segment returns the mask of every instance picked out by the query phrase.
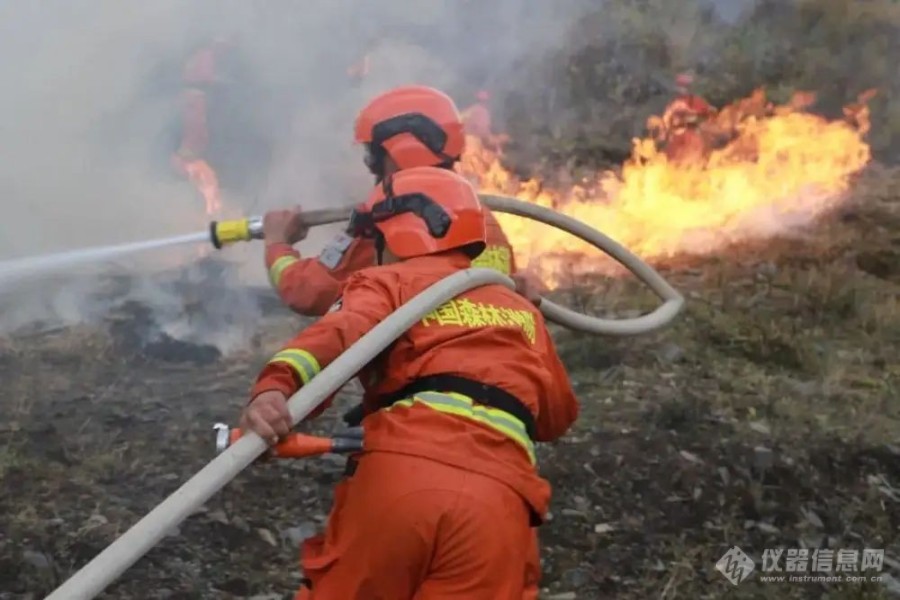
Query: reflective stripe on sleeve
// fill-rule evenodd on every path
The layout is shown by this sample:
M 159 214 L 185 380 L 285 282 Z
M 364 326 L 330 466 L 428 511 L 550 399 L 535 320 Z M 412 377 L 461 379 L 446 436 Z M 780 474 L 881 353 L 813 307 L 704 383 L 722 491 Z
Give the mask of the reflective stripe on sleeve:
M 290 255 L 286 255 L 280 257 L 274 261 L 268 271 L 269 280 L 273 287 L 278 288 L 282 276 L 285 269 L 300 261 L 294 256 Z
M 293 369 L 303 383 L 306 384 L 316 375 L 322 370 L 316 358 L 310 353 L 304 350 L 298 349 L 287 349 L 279 352 L 272 357 L 267 364 L 281 363 L 286 364 Z

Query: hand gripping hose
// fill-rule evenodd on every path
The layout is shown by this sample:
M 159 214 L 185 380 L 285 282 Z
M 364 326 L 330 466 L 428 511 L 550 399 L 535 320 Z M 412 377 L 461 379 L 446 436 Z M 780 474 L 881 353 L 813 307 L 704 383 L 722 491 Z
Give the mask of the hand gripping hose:
M 257 435 L 249 431 L 213 460 L 47 597 L 47 600 L 90 600 L 101 592 L 161 540 L 165 533 L 183 521 L 261 455 L 269 446 Z M 417 295 L 372 329 L 314 378 L 289 400 L 288 406 L 295 425 L 419 320 L 445 302 L 468 290 L 488 284 L 501 284 L 511 289 L 515 287 L 511 279 L 492 269 L 473 268 L 450 275 Z
M 650 266 L 618 243 L 599 231 L 575 219 L 538 205 L 505 196 L 480 194 L 481 200 L 492 210 L 528 218 L 568 232 L 606 253 L 628 269 L 665 302 L 652 313 L 631 319 L 604 319 L 578 313 L 545 299 L 541 300 L 541 311 L 547 320 L 573 330 L 592 334 L 622 337 L 638 335 L 656 331 L 669 324 L 684 306 L 684 298 Z M 213 222 L 210 227 L 212 244 L 217 248 L 238 241 L 262 238 L 262 223 L 259 217 L 240 221 Z M 342 208 L 304 212 L 304 221 L 309 227 L 349 220 L 351 208 Z

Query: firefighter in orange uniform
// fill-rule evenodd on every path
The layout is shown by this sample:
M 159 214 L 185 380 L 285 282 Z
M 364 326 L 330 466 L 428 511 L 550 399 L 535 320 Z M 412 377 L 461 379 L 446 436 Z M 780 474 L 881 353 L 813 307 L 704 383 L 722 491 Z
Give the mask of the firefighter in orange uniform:
M 374 98 L 359 114 L 355 126 L 355 142 L 364 144 L 366 151 L 366 164 L 378 181 L 397 170 L 421 166 L 432 166 L 450 169 L 459 161 L 465 145 L 463 126 L 457 107 L 450 97 L 436 89 L 424 86 L 406 86 L 393 89 Z M 372 239 L 355 239 L 348 232 L 337 235 L 316 258 L 302 258 L 292 245 L 305 238 L 307 231 L 300 211 L 278 210 L 267 213 L 264 218 L 265 261 L 270 281 L 286 305 L 302 315 L 317 316 L 324 314 L 337 298 L 344 281 L 353 273 L 373 264 L 374 248 Z M 507 275 L 516 271 L 513 253 L 508 240 L 494 216 L 485 208 L 488 231 L 488 248 L 473 264 L 477 266 L 494 268 Z M 534 281 L 521 284 L 533 286 Z
M 565 433 L 578 416 L 577 400 L 540 313 L 528 300 L 502 286 L 489 285 L 466 292 L 421 319 L 360 374 L 366 390 L 365 447 L 355 472 L 337 492 L 325 533 L 305 541 L 301 559 L 306 580 L 296 599 L 414 599 L 519 600 L 526 595 L 523 573 L 530 555 L 531 525 L 539 523 L 547 511 L 551 487 L 535 470 L 534 441 L 553 441 Z M 440 279 L 469 266 L 487 244 L 484 214 L 472 184 L 451 171 L 428 166 L 399 171 L 381 182 L 350 220 L 353 232 L 372 241 L 377 266 L 351 274 L 341 296 L 324 317 L 298 335 L 269 361 L 258 377 L 240 424 L 274 443 L 291 429 L 285 400 L 403 303 Z
M 190 179 L 205 198 L 207 214 L 212 214 L 221 209 L 221 202 L 218 179 L 215 172 L 205 158 L 209 144 L 208 107 L 210 91 L 228 81 L 222 74 L 220 64 L 223 54 L 233 47 L 234 41 L 231 37 L 220 36 L 191 55 L 185 63 L 182 76 L 184 87 L 181 98 L 182 120 L 182 138 L 179 148 L 172 157 L 172 164 L 176 171 Z
M 476 137 L 487 148 L 493 152 L 500 153 L 503 145 L 509 140 L 505 134 L 494 134 L 492 127 L 492 118 L 489 106 L 490 96 L 489 91 L 481 90 L 476 93 L 476 102 L 461 113 L 466 134 Z
M 662 118 L 662 126 L 664 133 L 664 151 L 670 161 L 688 163 L 701 163 L 710 149 L 703 132 L 703 124 L 715 116 L 716 110 L 701 97 L 690 92 L 690 87 L 693 82 L 693 76 L 687 72 L 676 76 L 676 84 L 679 94 L 666 108 Z
M 366 152 L 365 164 L 378 181 L 400 170 L 422 166 L 432 166 L 451 170 L 461 157 L 465 144 L 463 125 L 458 109 L 450 97 L 436 89 L 424 86 L 406 86 L 393 89 L 374 98 L 359 114 L 355 126 L 355 141 L 364 145 Z M 310 316 L 322 316 L 337 299 L 345 282 L 352 274 L 373 264 L 376 249 L 372 239 L 354 237 L 350 231 L 337 235 L 322 251 L 318 257 L 302 258 L 292 245 L 305 238 L 307 231 L 300 211 L 278 210 L 267 213 L 264 218 L 265 259 L 270 281 L 284 303 L 297 313 Z M 536 304 L 540 302 L 541 284 L 531 275 L 516 271 L 513 251 L 502 229 L 489 209 L 483 207 L 487 233 L 487 248 L 473 262 L 473 266 L 492 268 L 509 275 L 516 281 L 518 291 Z M 528 567 L 529 586 L 524 600 L 537 598 L 541 572 L 536 531 L 531 545 L 533 558 Z M 361 406 L 344 415 L 348 425 L 355 425 L 361 414 Z

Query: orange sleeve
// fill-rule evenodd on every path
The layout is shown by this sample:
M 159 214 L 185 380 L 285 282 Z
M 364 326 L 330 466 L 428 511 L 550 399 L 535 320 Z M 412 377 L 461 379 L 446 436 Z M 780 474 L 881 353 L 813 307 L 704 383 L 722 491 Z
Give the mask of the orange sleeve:
M 579 413 L 579 406 L 567 372 L 557 352 L 551 336 L 545 325 L 541 323 L 539 327 L 542 332 L 543 344 L 545 350 L 544 365 L 549 370 L 551 379 L 550 386 L 539 398 L 539 412 L 536 424 L 536 441 L 543 442 L 553 441 L 564 435 L 576 420 Z
M 368 251 L 366 240 L 353 239 L 342 234 L 337 236 L 326 246 L 318 257 L 301 258 L 299 253 L 287 244 L 271 244 L 266 247 L 265 260 L 270 282 L 284 303 L 297 313 L 307 316 L 323 316 L 340 295 L 344 282 L 351 273 L 373 265 L 373 257 Z
M 306 328 L 270 359 L 259 375 L 251 393 L 251 399 L 266 391 L 277 390 L 289 397 L 295 393 L 376 325 L 392 313 L 396 305 L 393 292 L 384 282 L 361 273 L 353 276 L 348 280 L 342 296 L 325 316 L 312 325 Z M 309 415 L 310 419 L 321 413 L 330 403 L 330 398 Z

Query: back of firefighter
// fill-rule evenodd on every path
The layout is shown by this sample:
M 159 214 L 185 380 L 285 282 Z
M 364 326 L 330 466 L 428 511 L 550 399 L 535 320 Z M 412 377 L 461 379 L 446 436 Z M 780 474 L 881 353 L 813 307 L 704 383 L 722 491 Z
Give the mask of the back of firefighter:
M 523 574 L 528 563 L 535 560 L 531 525 L 538 523 L 547 511 L 551 486 L 535 470 L 534 441 L 552 441 L 565 433 L 577 417 L 579 406 L 540 313 L 526 298 L 502 286 L 489 285 L 466 292 L 440 307 L 412 327 L 360 374 L 365 390 L 365 447 L 354 474 L 338 489 L 325 533 L 304 542 L 301 560 L 306 580 L 296 599 L 487 600 L 519 600 L 530 593 Z M 259 376 L 241 423 L 273 443 L 291 430 L 285 400 L 380 321 L 433 283 L 471 265 L 471 261 L 486 245 L 484 218 L 475 190 L 465 179 L 450 171 L 426 167 L 403 170 L 381 182 L 351 220 L 352 231 L 373 241 L 377 266 L 351 274 L 341 296 L 323 318 L 302 332 L 271 359 Z
M 374 98 L 359 114 L 355 126 L 355 141 L 365 146 L 367 167 L 378 180 L 398 170 L 422 166 L 432 166 L 452 170 L 461 157 L 465 143 L 462 119 L 454 102 L 449 96 L 433 88 L 424 86 L 405 86 L 393 89 Z M 281 210 L 268 212 L 264 217 L 265 261 L 271 283 L 285 304 L 302 315 L 321 316 L 336 299 L 344 282 L 353 273 L 372 265 L 374 254 L 372 239 L 355 239 L 347 233 L 338 234 L 315 258 L 302 258 L 292 246 L 307 235 L 300 211 Z M 508 275 L 515 272 L 514 256 L 508 240 L 492 213 L 486 209 L 488 245 L 483 254 L 474 262 L 475 266 L 493 268 Z

